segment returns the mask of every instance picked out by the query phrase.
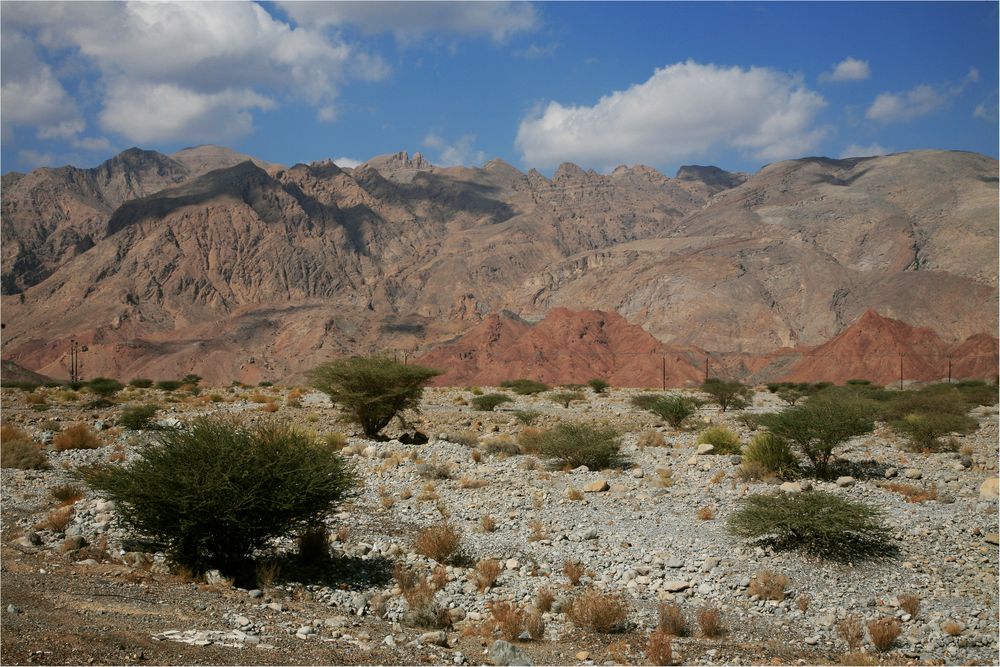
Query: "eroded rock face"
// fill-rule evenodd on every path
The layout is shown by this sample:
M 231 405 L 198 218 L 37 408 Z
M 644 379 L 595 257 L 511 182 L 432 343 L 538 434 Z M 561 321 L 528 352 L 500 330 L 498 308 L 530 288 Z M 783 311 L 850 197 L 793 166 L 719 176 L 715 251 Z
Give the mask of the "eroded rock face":
M 696 381 L 705 351 L 748 354 L 738 361 L 718 360 L 729 371 L 749 377 L 772 364 L 762 355 L 783 346 L 800 348 L 819 345 L 843 332 L 870 308 L 916 327 L 931 326 L 946 348 L 996 327 L 997 162 L 982 155 L 935 151 L 853 160 L 807 159 L 776 163 L 749 177 L 709 167 L 684 167 L 673 180 L 648 167 L 621 167 L 606 175 L 563 164 L 550 179 L 535 171 L 525 174 L 498 159 L 476 168 L 435 168 L 419 155 L 385 155 L 349 170 L 327 161 L 283 169 L 216 147 L 197 147 L 169 156 L 133 149 L 90 171 L 67 168 L 4 176 L 3 267 L 5 355 L 34 370 L 61 376 L 69 337 L 89 345 L 88 374 L 170 377 L 196 371 L 210 382 L 251 381 L 293 375 L 335 355 L 389 349 L 425 352 L 489 322 L 496 336 L 513 341 L 508 364 L 551 374 L 559 383 L 618 373 L 622 384 L 660 385 L 664 351 L 669 382 Z M 995 339 L 988 335 L 967 340 L 969 369 L 954 369 L 954 376 L 985 374 L 995 363 Z M 549 354 L 543 336 L 563 340 L 579 334 L 582 346 L 576 356 Z M 561 316 L 561 309 L 621 314 L 599 325 Z M 512 322 L 517 319 L 544 323 L 521 337 Z M 501 325 L 487 318 L 505 311 L 515 316 Z

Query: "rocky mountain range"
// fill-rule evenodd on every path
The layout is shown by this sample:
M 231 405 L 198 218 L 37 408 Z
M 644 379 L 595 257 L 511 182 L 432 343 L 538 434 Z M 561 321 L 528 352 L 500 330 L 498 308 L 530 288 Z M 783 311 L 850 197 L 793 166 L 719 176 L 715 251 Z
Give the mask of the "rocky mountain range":
M 708 350 L 732 373 L 750 377 L 773 364 L 774 350 L 813 349 L 844 333 L 870 309 L 911 327 L 931 329 L 948 350 L 979 333 L 988 344 L 997 330 L 998 162 L 978 154 L 934 150 L 846 160 L 807 158 L 771 164 L 754 174 L 732 174 L 714 167 L 683 166 L 672 179 L 647 166 L 621 167 L 605 175 L 564 163 L 550 178 L 494 160 L 479 168 L 433 166 L 419 155 L 386 154 L 350 170 L 328 161 L 284 168 L 218 147 L 202 146 L 167 155 L 132 148 L 93 169 L 58 168 L 2 176 L 3 357 L 50 376 L 65 376 L 64 359 L 71 337 L 89 346 L 83 361 L 86 375 L 173 377 L 195 371 L 213 383 L 289 378 L 335 355 L 391 349 L 420 357 L 489 328 L 516 339 L 522 357 L 504 357 L 507 369 L 531 376 L 533 341 L 578 334 L 577 326 L 555 326 L 570 311 L 604 311 L 600 339 L 566 368 L 589 365 L 610 377 L 631 375 L 620 360 L 665 346 L 693 357 L 689 368 L 677 362 L 676 382 L 697 378 Z M 783 371 L 808 376 L 810 366 L 783 353 Z

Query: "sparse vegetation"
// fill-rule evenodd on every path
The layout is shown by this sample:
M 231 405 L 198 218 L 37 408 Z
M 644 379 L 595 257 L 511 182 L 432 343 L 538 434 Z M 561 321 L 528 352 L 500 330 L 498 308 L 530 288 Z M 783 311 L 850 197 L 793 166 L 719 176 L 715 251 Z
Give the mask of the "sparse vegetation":
M 943 436 L 954 433 L 967 434 L 975 431 L 978 427 L 977 420 L 966 415 L 946 414 L 909 414 L 904 417 L 890 421 L 890 426 L 897 433 L 905 438 L 908 444 L 908 448 L 914 451 L 939 451 L 952 449 L 948 443 L 941 440 Z
M 670 634 L 660 629 L 656 629 L 650 633 L 647 642 L 646 655 L 649 665 L 666 666 L 671 665 L 673 660 L 672 653 L 672 639 Z
M 501 404 L 513 402 L 513 400 L 509 395 L 501 393 L 492 393 L 473 397 L 470 402 L 472 406 L 477 410 L 482 411 L 492 411 Z
M 628 617 L 628 605 L 623 596 L 601 592 L 593 588 L 589 588 L 568 603 L 566 613 L 571 622 L 578 627 L 597 633 L 609 633 L 623 630 Z
M 490 609 L 494 624 L 501 637 L 508 641 L 516 641 L 525 628 L 526 614 L 524 610 L 513 603 L 499 601 L 490 604 Z
M 129 385 L 136 388 L 149 388 L 153 386 L 153 380 L 146 378 L 134 378 L 129 381 Z
M 723 381 L 717 378 L 710 378 L 701 385 L 700 389 L 709 396 L 710 400 L 718 405 L 721 411 L 725 412 L 730 408 L 739 410 L 748 406 L 752 395 L 752 389 L 738 382 Z
M 542 455 L 572 467 L 585 466 L 591 469 L 602 469 L 611 467 L 619 462 L 620 437 L 615 429 L 608 427 L 596 427 L 581 423 L 571 424 L 565 422 L 539 435 L 539 450 Z
M 327 363 L 310 371 L 309 376 L 314 387 L 327 394 L 355 421 L 360 424 L 366 436 L 374 438 L 399 413 L 407 409 L 417 409 L 424 386 L 440 371 L 415 365 L 401 364 L 388 357 L 352 357 Z
M 742 449 L 743 464 L 757 464 L 765 471 L 780 477 L 788 478 L 794 475 L 798 469 L 797 461 L 787 441 L 770 432 L 761 432 L 756 434 L 748 445 Z
M 414 543 L 414 550 L 440 563 L 446 563 L 458 554 L 461 538 L 460 531 L 447 522 L 443 522 L 423 529 L 417 536 Z
M 716 517 L 716 513 L 714 507 L 710 506 L 703 506 L 697 510 L 696 517 L 700 520 L 705 521 L 714 519 Z
M 534 410 L 517 410 L 512 413 L 518 421 L 523 424 L 529 426 L 535 422 L 541 416 L 541 412 Z
M 155 385 L 156 388 L 166 392 L 171 392 L 175 391 L 181 387 L 183 383 L 179 381 L 175 380 L 160 380 Z
M 918 614 L 920 607 L 920 597 L 913 594 L 905 594 L 898 597 L 899 607 L 914 618 Z
M 860 618 L 855 615 L 851 615 L 846 618 L 837 624 L 837 634 L 847 643 L 849 651 L 856 652 L 861 647 L 864 637 L 864 629 Z
M 542 393 L 551 389 L 549 386 L 543 383 L 528 379 L 515 379 L 501 382 L 500 386 L 504 388 L 508 388 L 520 395 L 530 395 Z
M 554 402 L 561 405 L 565 408 L 568 408 L 570 404 L 575 401 L 582 401 L 586 399 L 583 393 L 578 391 L 564 391 L 560 392 L 552 392 L 548 394 L 548 398 Z
M 757 573 L 751 581 L 748 591 L 751 596 L 757 596 L 764 599 L 780 601 L 785 599 L 786 589 L 789 583 L 788 577 L 769 570 L 764 570 Z
M 101 446 L 100 438 L 85 424 L 81 423 L 71 425 L 54 436 L 52 443 L 53 448 L 59 451 L 63 451 L 71 449 L 95 449 Z
M 118 420 L 119 424 L 130 430 L 149 430 L 155 426 L 152 420 L 159 408 L 159 405 L 151 404 L 132 407 L 124 410 Z
M 714 638 L 720 636 L 723 632 L 721 613 L 718 609 L 710 606 L 703 606 L 697 613 L 697 622 L 702 635 L 707 638 Z
M 588 381 L 588 385 L 592 390 L 596 394 L 603 394 L 611 385 L 605 380 L 601 378 L 595 378 Z
M 703 430 L 696 441 L 700 444 L 711 444 L 715 450 L 711 453 L 718 454 L 739 454 L 741 451 L 740 440 L 737 434 L 727 427 L 719 425 L 713 425 Z
M 83 471 L 81 477 L 98 493 L 115 501 L 120 519 L 135 532 L 166 542 L 170 559 L 199 573 L 214 567 L 240 579 L 254 576 L 253 558 L 256 551 L 265 548 L 274 537 L 296 534 L 314 525 L 350 493 L 355 482 L 353 473 L 336 453 L 312 437 L 283 425 L 242 426 L 229 421 L 196 419 L 187 430 L 168 430 L 161 433 L 156 442 L 140 447 L 140 456 L 125 468 L 103 464 Z
M 669 635 L 677 637 L 683 637 L 687 635 L 688 631 L 688 626 L 687 621 L 679 605 L 662 602 L 658 608 L 658 624 L 657 629 Z
M 49 467 L 48 458 L 40 446 L 28 433 L 17 427 L 9 424 L 4 424 L 0 429 L 0 467 L 21 469 L 25 470 L 42 469 Z
M 87 390 L 99 396 L 106 398 L 111 397 L 119 391 L 125 386 L 116 380 L 102 377 L 91 379 L 86 385 Z
M 563 564 L 563 572 L 569 580 L 571 585 L 575 586 L 579 584 L 580 580 L 586 572 L 586 568 L 581 562 L 572 560 L 566 560 Z
M 631 403 L 636 407 L 651 412 L 667 422 L 674 428 L 680 428 L 687 419 L 698 411 L 699 402 L 695 398 L 675 393 L 665 395 L 649 394 L 643 394 L 632 398 Z
M 641 449 L 648 447 L 665 447 L 667 443 L 663 435 L 659 432 L 655 430 L 647 430 L 640 434 L 637 441 L 637 446 Z
M 475 576 L 477 587 L 479 592 L 483 592 L 492 587 L 503 571 L 503 567 L 498 560 L 490 558 L 480 560 L 476 565 L 475 570 Z
M 892 551 L 888 528 L 883 524 L 880 511 L 862 503 L 845 500 L 832 493 L 815 491 L 796 494 L 768 495 L 752 495 L 743 502 L 742 507 L 729 516 L 728 525 L 730 531 L 758 543 L 768 544 L 778 549 L 798 549 L 832 560 L 851 560 L 879 555 Z
M 868 632 L 873 644 L 879 652 L 884 652 L 891 648 L 901 633 L 901 627 L 896 619 L 889 617 L 884 617 L 871 621 L 867 624 Z

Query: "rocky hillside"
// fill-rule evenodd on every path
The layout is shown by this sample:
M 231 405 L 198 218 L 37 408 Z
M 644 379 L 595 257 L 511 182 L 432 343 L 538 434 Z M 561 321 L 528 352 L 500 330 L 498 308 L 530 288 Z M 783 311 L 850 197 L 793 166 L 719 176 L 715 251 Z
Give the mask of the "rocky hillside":
M 4 357 L 59 377 L 70 336 L 88 343 L 88 374 L 171 376 L 195 371 L 213 382 L 287 377 L 337 354 L 395 348 L 420 355 L 479 326 L 489 315 L 507 311 L 526 321 L 539 321 L 556 308 L 616 312 L 663 344 L 745 356 L 742 366 L 749 373 L 761 367 L 760 355 L 782 347 L 817 346 L 838 335 L 870 308 L 914 326 L 930 326 L 951 346 L 975 334 L 997 331 L 997 161 L 977 154 L 935 151 L 842 161 L 814 158 L 778 163 L 749 176 L 707 167 L 683 167 L 673 179 L 642 165 L 600 174 L 565 163 L 549 179 L 534 170 L 524 173 L 497 159 L 479 168 L 440 168 L 407 153 L 381 156 L 351 170 L 326 162 L 282 168 L 211 146 L 166 155 L 132 149 L 93 170 L 66 168 L 3 176 L 3 285 Z M 567 371 L 590 361 L 552 366 Z

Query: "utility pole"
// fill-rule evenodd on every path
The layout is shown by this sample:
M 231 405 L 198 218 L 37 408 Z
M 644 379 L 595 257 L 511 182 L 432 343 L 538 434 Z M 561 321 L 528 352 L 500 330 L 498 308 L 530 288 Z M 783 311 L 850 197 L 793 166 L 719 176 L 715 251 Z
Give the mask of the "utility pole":
M 952 358 L 950 355 L 948 358 L 948 382 L 949 386 L 951 384 L 952 376 Z
M 705 363 L 705 382 L 708 382 L 709 378 L 709 358 L 710 357 L 706 356 Z
M 79 345 L 75 339 L 71 339 L 70 344 L 69 359 L 70 369 L 69 367 L 70 381 L 75 383 L 81 381 L 79 358 Z
M 902 352 L 899 356 L 899 389 L 902 390 L 903 388 L 903 356 Z
M 666 389 L 666 363 L 665 354 L 662 357 L 662 387 L 665 392 Z

